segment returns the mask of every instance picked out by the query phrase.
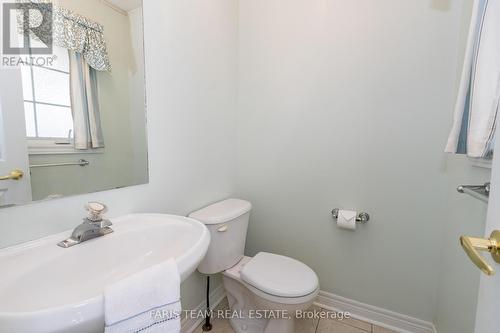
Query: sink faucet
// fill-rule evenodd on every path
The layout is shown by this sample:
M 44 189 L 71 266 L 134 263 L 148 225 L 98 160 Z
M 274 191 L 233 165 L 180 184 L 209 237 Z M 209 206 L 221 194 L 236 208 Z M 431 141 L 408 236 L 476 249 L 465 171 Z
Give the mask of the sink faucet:
M 107 211 L 107 207 L 104 204 L 96 202 L 89 202 L 85 207 L 88 212 L 88 217 L 84 218 L 82 223 L 74 229 L 70 238 L 60 242 L 57 245 L 64 248 L 68 248 L 94 238 L 103 236 L 114 231 L 109 227 L 113 224 L 108 220 L 102 218 L 102 214 Z

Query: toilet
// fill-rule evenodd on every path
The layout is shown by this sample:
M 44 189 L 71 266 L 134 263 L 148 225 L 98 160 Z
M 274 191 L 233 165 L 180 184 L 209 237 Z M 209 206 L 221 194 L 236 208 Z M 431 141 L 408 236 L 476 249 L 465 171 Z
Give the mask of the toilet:
M 238 199 L 227 199 L 192 213 L 188 216 L 204 223 L 210 231 L 211 237 L 211 242 L 205 257 L 198 267 L 199 271 L 204 274 L 213 274 L 222 273 L 224 286 L 229 304 L 229 320 L 234 330 L 238 333 L 294 333 L 295 312 L 307 310 L 313 302 L 319 291 L 319 284 L 317 276 L 313 270 L 298 260 L 284 256 L 265 252 L 261 252 L 253 257 L 244 256 L 244 251 L 250 212 L 252 207 L 250 202 Z

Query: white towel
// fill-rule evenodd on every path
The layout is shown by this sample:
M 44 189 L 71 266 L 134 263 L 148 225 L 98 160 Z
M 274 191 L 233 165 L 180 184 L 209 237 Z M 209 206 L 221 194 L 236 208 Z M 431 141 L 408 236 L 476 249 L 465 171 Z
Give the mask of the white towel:
M 456 106 L 453 127 L 448 140 L 446 152 L 456 153 L 459 148 L 459 140 L 465 139 L 464 132 L 466 129 L 466 147 L 467 155 L 471 157 L 488 157 L 492 148 L 500 97 L 500 2 L 492 0 L 475 0 L 461 81 Z
M 155 332 L 168 333 L 179 333 L 181 328 L 180 323 L 181 304 L 180 299 L 180 277 L 175 261 L 171 259 L 163 263 L 152 267 L 130 276 L 107 287 L 104 294 L 105 310 L 105 333 L 151 333 Z

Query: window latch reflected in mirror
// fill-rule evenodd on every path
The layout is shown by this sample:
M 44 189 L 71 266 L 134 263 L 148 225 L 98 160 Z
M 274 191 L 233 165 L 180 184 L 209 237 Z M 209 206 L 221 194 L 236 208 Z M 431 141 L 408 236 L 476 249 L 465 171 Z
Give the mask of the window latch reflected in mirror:
M 55 144 L 58 145 L 70 145 L 71 143 L 72 134 L 73 130 L 71 128 L 68 132 L 68 134 L 67 141 L 56 141 Z

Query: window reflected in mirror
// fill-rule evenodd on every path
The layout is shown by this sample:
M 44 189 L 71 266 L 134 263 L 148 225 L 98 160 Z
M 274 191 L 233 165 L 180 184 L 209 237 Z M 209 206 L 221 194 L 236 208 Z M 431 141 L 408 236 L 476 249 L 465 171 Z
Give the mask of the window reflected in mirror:
M 2 114 L 0 128 L 6 141 L 0 143 L 4 158 L 0 161 L 0 175 L 7 174 L 14 169 L 23 170 L 23 179 L 0 182 L 0 207 L 24 203 L 147 183 L 148 179 L 144 79 L 142 0 L 108 2 L 97 0 L 76 1 L 68 0 L 59 0 L 51 2 L 41 2 L 21 1 L 10 17 L 10 30 L 19 32 L 13 42 L 19 46 L 17 54 L 13 55 L 17 62 L 8 68 L 2 67 L 0 79 L 0 103 Z M 28 24 L 31 28 L 50 21 L 50 28 L 26 32 L 23 11 L 29 8 Z

